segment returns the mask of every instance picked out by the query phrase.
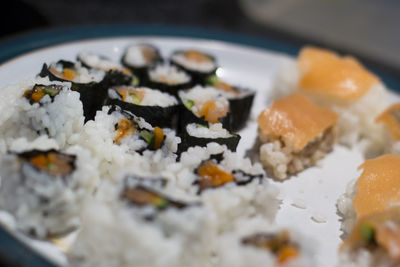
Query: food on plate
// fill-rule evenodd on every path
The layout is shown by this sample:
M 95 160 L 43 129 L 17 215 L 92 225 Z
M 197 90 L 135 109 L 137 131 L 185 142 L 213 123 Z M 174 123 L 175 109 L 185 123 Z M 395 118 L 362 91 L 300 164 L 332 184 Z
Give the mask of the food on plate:
M 209 142 L 215 142 L 221 145 L 226 145 L 228 149 L 235 152 L 240 140 L 240 135 L 232 133 L 223 128 L 221 123 L 209 124 L 208 126 L 200 124 L 192 123 L 188 123 L 185 127 L 181 135 L 182 139 L 180 146 L 180 151 L 186 151 L 188 147 L 197 146 L 205 147 Z
M 304 94 L 309 97 L 317 104 L 332 109 L 339 115 L 338 126 L 338 136 L 340 142 L 349 146 L 353 146 L 361 139 L 369 140 L 373 143 L 375 147 L 366 147 L 373 149 L 381 145 L 382 139 L 382 127 L 374 122 L 376 116 L 384 110 L 387 104 L 387 90 L 384 85 L 377 76 L 367 69 L 356 59 L 350 56 L 341 56 L 334 52 L 320 48 L 307 46 L 302 48 L 298 56 L 297 61 L 289 60 L 283 66 L 278 75 L 276 82 L 277 87 L 275 92 L 279 95 L 286 95 L 294 92 L 298 92 Z
M 198 50 L 192 49 L 186 50 L 178 50 L 173 53 L 170 58 L 170 62 L 174 65 L 190 74 L 192 78 L 194 84 L 205 85 L 206 79 L 209 76 L 215 74 L 218 67 L 216 60 L 213 56 L 204 52 Z
M 180 115 L 180 130 L 185 125 L 192 123 L 202 124 L 207 126 L 210 123 L 221 123 L 225 129 L 230 130 L 231 128 L 230 109 L 229 102 L 224 94 L 212 87 L 195 86 L 191 89 L 179 92 L 179 99 L 184 104 Z
M 157 47 L 150 44 L 138 43 L 140 44 L 132 44 L 127 47 L 121 60 L 123 65 L 129 68 L 134 73 L 139 77 L 140 81 L 143 81 L 147 79 L 147 70 L 151 67 L 163 61 L 163 59 Z
M 142 87 L 120 86 L 114 86 L 110 88 L 109 87 L 105 105 L 114 105 L 120 107 L 123 111 L 128 111 L 139 117 L 145 118 L 147 122 L 155 126 L 168 127 L 172 127 L 174 123 L 178 106 L 178 102 L 174 96 L 153 89 Z
M 339 256 L 339 264 L 336 266 L 361 266 L 365 267 L 380 266 L 398 266 L 400 263 L 400 209 L 397 205 L 390 208 L 371 213 L 359 219 L 349 236 L 342 245 Z
M 88 151 L 78 147 L 71 147 L 66 154 L 55 149 L 37 149 L 17 151 L 10 151 L 4 155 L 1 162 L 0 173 L 2 180 L 0 191 L 0 208 L 14 215 L 17 229 L 33 237 L 43 239 L 56 235 L 66 234 L 79 226 L 79 215 L 83 199 L 94 191 L 93 185 L 97 180 L 96 163 L 90 157 Z M 46 145 L 41 141 L 41 146 Z
M 231 109 L 231 125 L 232 131 L 236 131 L 241 129 L 245 126 L 250 114 L 255 95 L 255 91 L 247 89 L 232 85 L 219 79 L 215 74 L 206 78 L 206 83 L 209 86 L 211 86 L 220 91 L 226 96 L 229 102 Z
M 328 153 L 332 150 L 336 137 L 335 127 L 338 116 L 336 113 L 326 108 L 321 107 L 314 104 L 304 96 L 299 94 L 293 94 L 274 101 L 270 107 L 262 111 L 258 118 L 258 140 L 256 147 L 259 152 L 259 160 L 265 167 L 272 172 L 275 178 L 280 179 L 286 179 L 289 175 L 297 173 L 315 164 Z
M 362 173 L 358 179 L 349 183 L 346 193 L 339 199 L 338 204 L 339 211 L 343 216 L 343 221 L 342 228 L 345 233 L 349 233 L 353 228 L 357 220 L 374 213 L 381 212 L 400 203 L 400 181 L 398 178 L 400 175 L 400 156 L 389 154 L 373 159 L 367 160 L 358 168 L 362 170 Z

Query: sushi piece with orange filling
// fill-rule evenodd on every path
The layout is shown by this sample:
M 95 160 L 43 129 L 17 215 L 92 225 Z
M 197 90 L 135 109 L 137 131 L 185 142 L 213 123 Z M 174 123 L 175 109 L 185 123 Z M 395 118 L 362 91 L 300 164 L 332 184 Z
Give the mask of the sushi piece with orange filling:
M 351 232 L 349 237 L 345 240 L 340 249 L 339 264 L 336 266 L 361 266 L 365 267 L 382 266 L 392 267 L 400 265 L 400 206 L 395 206 L 390 208 L 384 209 L 367 215 L 360 218 Z
M 314 102 L 319 105 L 332 109 L 339 115 L 338 126 L 338 134 L 340 143 L 351 146 L 364 139 L 379 143 L 382 138 L 382 126 L 374 123 L 375 117 L 384 110 L 387 105 L 387 90 L 381 80 L 364 66 L 355 58 L 351 56 L 342 56 L 333 51 L 311 46 L 306 46 L 300 50 L 296 61 L 287 59 L 283 63 L 275 82 L 276 84 L 275 92 L 277 96 L 285 95 L 296 92 L 306 95 Z
M 341 196 L 338 202 L 338 209 L 343 217 L 342 229 L 345 233 L 349 233 L 353 228 L 357 220 L 359 220 L 371 214 L 381 212 L 392 207 L 400 205 L 400 156 L 392 154 L 387 154 L 376 158 L 365 161 L 359 168 L 362 172 L 358 179 L 350 182 L 345 194 Z
M 335 127 L 338 117 L 336 113 L 326 108 L 321 107 L 314 104 L 307 98 L 300 94 L 293 94 L 286 97 L 274 101 L 270 107 L 262 111 L 258 118 L 258 141 L 255 147 L 259 147 L 259 159 L 266 169 L 270 171 L 276 179 L 286 179 L 289 175 L 297 173 L 309 167 L 314 165 L 328 153 L 331 151 L 336 138 Z

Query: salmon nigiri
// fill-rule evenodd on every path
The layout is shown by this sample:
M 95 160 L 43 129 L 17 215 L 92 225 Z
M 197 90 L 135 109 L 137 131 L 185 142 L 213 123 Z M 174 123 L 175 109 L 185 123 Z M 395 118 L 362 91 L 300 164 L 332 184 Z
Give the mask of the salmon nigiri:
M 331 150 L 335 140 L 334 126 L 338 118 L 337 114 L 329 109 L 318 106 L 312 103 L 309 99 L 302 95 L 298 94 L 293 94 L 284 98 L 276 100 L 271 106 L 263 111 L 258 117 L 259 135 L 259 140 L 263 143 L 260 148 L 260 160 L 266 168 L 272 169 L 275 177 L 279 179 L 283 179 L 287 178 L 287 174 L 293 174 L 313 165 L 328 152 Z

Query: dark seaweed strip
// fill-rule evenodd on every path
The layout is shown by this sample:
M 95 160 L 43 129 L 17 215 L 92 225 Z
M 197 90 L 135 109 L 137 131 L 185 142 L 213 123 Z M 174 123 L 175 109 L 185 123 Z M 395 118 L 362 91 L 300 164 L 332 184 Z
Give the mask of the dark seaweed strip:
M 230 126 L 232 131 L 237 131 L 243 128 L 245 125 L 249 117 L 253 102 L 255 96 L 255 92 L 251 91 L 248 92 L 250 93 L 234 98 L 230 98 L 228 99 L 230 107 L 231 117 L 231 121 Z
M 261 174 L 255 175 L 249 174 L 239 169 L 236 169 L 232 171 L 232 175 L 233 175 L 235 179 L 235 183 L 239 186 L 242 186 L 252 182 L 255 179 L 259 179 L 260 181 L 263 177 L 263 175 Z M 237 177 L 239 176 L 244 176 L 248 178 L 246 179 L 241 180 Z
M 170 85 L 166 83 L 159 82 L 151 80 L 147 71 L 146 76 L 146 77 L 143 83 L 143 86 L 158 90 L 162 92 L 168 93 L 176 97 L 178 97 L 178 92 L 181 90 L 189 89 L 189 88 L 193 87 L 194 83 L 191 80 L 185 83 L 178 84 L 174 85 Z

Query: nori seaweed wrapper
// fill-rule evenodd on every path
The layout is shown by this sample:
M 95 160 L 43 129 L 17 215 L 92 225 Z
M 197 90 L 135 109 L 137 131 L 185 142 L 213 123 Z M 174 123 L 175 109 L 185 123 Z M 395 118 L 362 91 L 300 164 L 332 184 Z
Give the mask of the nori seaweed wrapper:
M 126 49 L 122 58 L 121 61 L 122 64 L 133 72 L 138 78 L 140 82 L 140 86 L 144 86 L 147 80 L 147 73 L 148 69 L 152 67 L 158 63 L 162 63 L 164 61 L 157 47 L 154 46 L 149 44 L 140 44 L 132 46 L 139 46 L 141 45 L 144 46 L 148 46 L 154 49 L 155 55 L 154 59 L 152 59 L 152 62 L 147 65 L 138 67 L 133 65 L 128 62 L 127 62 L 126 58 L 127 50 L 128 50 L 130 46 Z
M 230 106 L 231 118 L 231 131 L 237 131 L 244 127 L 249 117 L 252 106 L 256 92 L 252 90 L 242 88 L 237 86 L 233 86 L 220 80 L 215 74 L 206 78 L 206 85 L 210 85 L 222 92 L 230 92 L 237 95 L 227 97 Z
M 176 117 L 178 110 L 178 105 L 168 106 L 169 107 L 151 106 L 137 105 L 137 104 L 125 102 L 121 99 L 111 97 L 107 95 L 104 105 L 111 105 L 120 107 L 124 111 L 128 111 L 135 115 L 135 116 L 144 118 L 146 122 L 150 123 L 153 126 L 157 126 L 162 128 L 166 127 L 169 128 L 173 128 L 176 123 Z
M 255 95 L 255 91 L 249 91 L 249 93 L 239 96 L 236 98 L 228 98 L 229 103 L 230 107 L 231 117 L 231 121 L 230 125 L 232 131 L 237 131 L 241 129 L 245 126 L 250 115 L 250 113 Z
M 200 124 L 208 127 L 209 122 L 204 119 L 204 115 L 203 117 L 198 117 L 190 110 L 184 105 L 179 105 L 178 124 L 178 132 L 184 132 L 187 124 L 194 123 Z M 222 124 L 223 128 L 228 129 L 226 130 L 231 131 L 231 117 L 230 110 L 225 117 L 221 118 L 219 118 L 219 120 Z
M 190 136 L 185 127 L 184 131 L 181 133 L 181 137 L 182 141 L 179 145 L 178 148 L 178 154 L 179 154 L 185 151 L 190 147 L 196 146 L 205 147 L 206 147 L 208 143 L 215 142 L 221 145 L 226 145 L 228 149 L 235 152 L 239 142 L 241 138 L 240 135 L 236 134 L 231 134 L 232 136 L 224 138 L 221 137 L 217 138 L 209 138 Z M 217 160 L 221 157 L 217 156 L 216 158 Z
M 212 60 L 215 64 L 215 68 L 210 71 L 206 72 L 190 69 L 177 62 L 173 60 L 172 56 L 171 55 L 170 62 L 173 66 L 174 65 L 180 69 L 186 71 L 192 78 L 193 85 L 194 84 L 206 85 L 206 79 L 211 75 L 215 75 L 216 71 L 218 67 L 216 63 L 215 57 L 212 56 L 208 54 L 202 53 L 203 54 Z M 177 50 L 179 51 L 175 51 L 172 55 L 185 52 L 184 50 Z
M 74 82 L 58 77 L 49 71 L 49 67 L 45 62 L 39 75 L 41 77 L 48 77 L 50 81 L 71 82 L 71 90 L 76 91 L 80 93 L 80 100 L 82 101 L 85 120 L 85 122 L 94 119 L 97 110 L 101 109 L 107 92 L 107 88 L 104 83 L 104 79 L 100 82 L 78 83 Z M 61 60 L 55 64 L 61 64 L 65 68 L 74 68 L 74 63 L 69 61 Z

